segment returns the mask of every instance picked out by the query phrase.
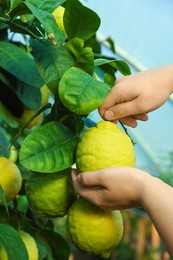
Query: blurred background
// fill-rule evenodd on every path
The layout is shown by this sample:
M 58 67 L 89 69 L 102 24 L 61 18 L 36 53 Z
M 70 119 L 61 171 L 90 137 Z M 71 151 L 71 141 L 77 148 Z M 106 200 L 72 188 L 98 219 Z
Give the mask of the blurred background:
M 95 11 L 101 17 L 101 25 L 97 35 L 102 44 L 103 54 L 110 56 L 114 55 L 116 59 L 121 59 L 127 62 L 133 73 L 164 65 L 173 63 L 173 31 L 172 27 L 173 21 L 173 1 L 169 0 L 161 1 L 163 0 L 130 0 L 132 1 L 124 0 L 119 1 L 115 0 L 104 1 L 104 0 L 95 1 L 91 0 L 82 0 L 83 4 Z M 135 142 L 136 158 L 136 166 L 162 179 L 173 187 L 173 140 L 172 136 L 173 130 L 173 99 L 171 95 L 169 99 L 162 107 L 150 113 L 148 122 L 138 122 L 138 127 L 134 129 L 127 127 L 128 133 Z M 115 251 L 111 259 L 170 259 L 155 229 L 147 216 L 143 210 L 130 210 L 124 212 L 125 228 L 125 232 L 123 241 Z M 109 37 L 113 40 L 115 49 L 115 54 L 113 54 L 104 41 Z M 99 113 L 95 112 L 90 115 L 91 119 L 98 121 L 100 120 Z
M 97 1 L 88 0 L 82 2 L 87 6 L 96 12 L 101 17 L 101 25 L 98 34 L 99 41 L 103 41 L 103 53 L 113 56 L 110 49 L 106 47 L 105 40 L 109 37 L 111 37 L 115 45 L 115 56 L 117 59 L 121 59 L 127 62 L 131 68 L 132 73 L 172 63 L 173 61 L 173 34 L 172 25 L 173 19 L 172 15 L 173 7 L 173 2 L 169 0 L 163 1 L 159 0 L 141 1 L 134 0 L 130 1 L 126 0 L 119 1 L 113 0 L 106 1 L 104 0 L 100 0 L 98 5 Z M 160 108 L 150 113 L 148 122 L 138 122 L 138 126 L 136 129 L 128 128 L 129 133 L 136 143 L 135 147 L 137 156 L 136 160 L 137 166 L 150 172 L 151 174 L 158 175 L 166 165 L 172 168 L 173 137 L 172 139 L 173 121 L 171 118 L 173 110 L 172 97 Z

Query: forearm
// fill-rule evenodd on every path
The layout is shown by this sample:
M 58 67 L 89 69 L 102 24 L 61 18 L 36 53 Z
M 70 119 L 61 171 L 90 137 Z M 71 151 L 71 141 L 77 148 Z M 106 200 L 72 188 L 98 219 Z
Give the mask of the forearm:
M 150 82 L 154 85 L 155 83 L 155 79 L 159 87 L 160 84 L 161 86 L 162 84 L 163 88 L 167 88 L 171 95 L 172 92 L 173 94 L 173 64 L 169 64 L 171 65 L 166 65 L 161 67 L 155 68 L 147 71 L 141 72 L 143 73 L 150 74 L 147 76 L 151 78 L 149 79 L 154 82 Z
M 154 177 L 149 177 L 150 179 L 146 182 L 142 198 L 142 200 L 141 204 L 148 214 L 151 220 L 155 226 L 161 238 L 166 246 L 168 251 L 172 258 L 173 258 L 173 188 L 170 186 L 166 184 L 159 179 Z

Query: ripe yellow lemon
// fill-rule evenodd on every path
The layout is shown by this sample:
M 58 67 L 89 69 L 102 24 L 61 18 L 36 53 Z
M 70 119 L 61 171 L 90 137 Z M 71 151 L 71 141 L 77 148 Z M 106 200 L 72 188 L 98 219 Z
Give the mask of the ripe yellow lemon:
M 38 260 L 39 258 L 39 254 L 36 242 L 35 240 L 30 234 L 23 231 L 19 231 L 19 234 L 25 245 L 26 249 L 28 253 L 29 260 Z M 3 260 L 8 260 L 8 257 L 6 252 L 4 248 L 0 246 L 0 259 Z
M 29 260 L 37 260 L 39 259 L 39 255 L 37 245 L 35 239 L 30 234 L 23 231 L 19 231 L 19 234 L 24 243 L 26 247 L 27 253 L 28 251 Z
M 0 247 L 0 259 L 3 260 L 8 260 L 8 258 L 7 254 L 5 250 L 1 245 Z
M 5 196 L 6 200 L 9 201 L 13 200 L 19 192 L 21 188 L 22 182 L 22 177 L 20 171 L 15 163 L 14 163 L 10 160 L 4 157 L 0 157 L 0 185 L 2 186 Z M 0 204 L 2 204 L 1 198 L 0 200 Z
M 19 122 L 21 126 L 24 126 L 29 119 L 37 112 L 35 111 L 30 109 L 26 107 L 25 107 L 22 115 L 21 118 L 18 119 L 18 123 Z M 40 123 L 43 118 L 43 116 L 44 115 L 40 114 L 32 120 L 27 126 L 27 128 L 31 129 L 32 128 L 35 126 L 36 126 Z
M 81 198 L 73 203 L 67 215 L 67 227 L 71 238 L 74 245 L 82 251 L 89 253 L 87 254 L 98 255 L 103 258 L 108 259 L 111 253 L 119 243 L 122 237 L 124 228 L 123 223 L 123 219 L 120 211 L 106 211 L 100 208 Z
M 76 165 L 79 172 L 100 170 L 107 167 L 116 166 L 130 166 L 135 167 L 135 156 L 134 147 L 131 140 L 128 135 L 124 132 L 114 123 L 107 121 L 100 121 L 96 126 L 92 127 L 84 134 L 79 143 L 77 148 L 76 157 Z
M 25 106 L 24 109 L 22 116 L 18 120 L 21 126 L 24 126 L 27 121 L 36 113 L 36 111 L 29 108 Z M 50 96 L 51 92 L 48 87 L 44 84 L 40 89 L 41 93 L 41 107 L 47 104 L 48 100 Z M 31 129 L 32 128 L 35 126 L 37 126 L 43 119 L 43 112 L 36 117 L 28 124 L 27 128 Z
M 61 172 L 44 174 L 46 173 L 31 173 L 27 180 L 25 188 L 28 201 L 31 207 L 35 212 L 41 216 L 48 217 L 53 217 L 57 216 L 61 217 L 66 215 L 69 208 L 76 197 L 73 187 L 71 179 L 70 168 Z
M 42 106 L 46 105 L 49 99 L 51 92 L 49 88 L 48 88 L 46 84 L 45 84 L 40 88 L 41 94 L 41 106 Z
M 62 6 L 60 6 L 54 10 L 52 14 L 55 18 L 57 24 L 60 29 L 65 33 L 65 30 L 63 22 L 63 18 L 65 10 L 66 9 Z

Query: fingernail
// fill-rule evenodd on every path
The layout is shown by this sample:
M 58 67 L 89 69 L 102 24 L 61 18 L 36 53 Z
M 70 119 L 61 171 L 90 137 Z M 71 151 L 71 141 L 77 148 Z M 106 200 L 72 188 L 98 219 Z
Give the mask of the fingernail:
M 80 174 L 79 174 L 76 179 L 77 179 L 77 182 L 80 183 L 81 183 L 81 178 Z
M 113 118 L 114 117 L 114 113 L 111 111 L 106 111 L 104 115 L 105 118 L 109 120 Z

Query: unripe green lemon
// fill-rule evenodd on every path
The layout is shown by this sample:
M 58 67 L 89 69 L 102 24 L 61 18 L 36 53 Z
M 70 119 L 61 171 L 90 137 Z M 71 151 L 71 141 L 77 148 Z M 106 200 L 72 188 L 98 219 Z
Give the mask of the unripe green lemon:
M 119 243 L 122 237 L 124 228 L 123 223 L 123 219 L 120 211 L 106 211 L 100 208 L 81 198 L 73 203 L 68 212 L 67 217 L 67 225 L 70 236 L 74 245 L 82 251 L 89 253 L 87 254 L 98 255 L 103 258 L 108 259 L 111 253 Z
M 108 121 L 100 121 L 96 126 L 92 127 L 84 134 L 79 143 L 77 148 L 76 157 L 76 165 L 79 172 L 92 171 L 99 170 L 107 167 L 116 166 L 130 166 L 135 167 L 135 156 L 134 147 L 131 140 L 128 135 L 121 130 L 116 124 Z
M 46 173 L 31 173 L 28 179 L 27 179 L 25 187 L 26 191 L 26 195 L 29 203 L 31 207 L 35 212 L 41 216 L 46 217 L 61 217 L 66 215 L 69 208 L 76 197 L 73 187 L 71 179 L 70 169 L 67 169 L 61 172 L 53 173 L 44 174 Z
M 3 157 L 0 157 L 0 185 L 2 186 L 5 196 L 6 200 L 9 201 L 13 200 L 19 192 L 21 188 L 22 182 L 22 177 L 20 171 L 17 166 L 17 165 L 7 158 Z M 0 200 L 0 205 L 2 202 L 0 198 Z

